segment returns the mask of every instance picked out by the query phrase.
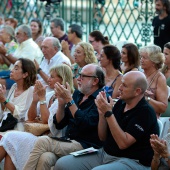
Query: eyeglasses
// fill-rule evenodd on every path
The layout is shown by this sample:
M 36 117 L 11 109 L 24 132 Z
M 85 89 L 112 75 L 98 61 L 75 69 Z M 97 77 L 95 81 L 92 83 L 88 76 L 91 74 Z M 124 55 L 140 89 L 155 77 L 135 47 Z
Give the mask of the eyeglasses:
M 91 41 L 90 39 L 89 42 L 91 44 L 96 40 Z
M 97 78 L 97 76 L 92 75 L 92 76 L 79 73 L 80 80 L 81 79 L 82 79 L 86 77 L 93 78 Z

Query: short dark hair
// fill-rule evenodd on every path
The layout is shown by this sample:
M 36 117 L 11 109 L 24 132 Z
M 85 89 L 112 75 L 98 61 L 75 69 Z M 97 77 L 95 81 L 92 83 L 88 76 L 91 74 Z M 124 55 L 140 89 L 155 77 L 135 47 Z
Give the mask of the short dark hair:
M 25 90 L 29 88 L 29 87 L 34 85 L 36 80 L 36 68 L 34 63 L 32 63 L 34 62 L 30 60 L 25 58 L 20 58 L 16 61 L 20 61 L 22 66 L 21 65 L 23 73 L 26 73 L 27 71 L 28 75 L 24 80 L 23 88 L 25 89 Z
M 101 87 L 105 86 L 105 76 L 103 71 L 101 67 L 97 65 L 96 66 L 96 76 L 99 80 L 98 86 L 100 87 L 98 88 L 103 88 Z
M 81 26 L 76 24 L 73 24 L 68 27 L 71 28 L 71 32 L 74 33 L 75 31 L 76 36 L 81 39 L 83 34 L 83 30 Z
M 116 46 L 112 45 L 107 45 L 103 47 L 103 51 L 105 54 L 107 58 L 108 59 L 112 61 L 112 64 L 115 69 L 119 69 L 121 71 L 120 65 L 121 61 L 121 55 L 119 50 Z
M 61 18 L 55 18 L 50 21 L 53 22 L 55 26 L 56 27 L 60 26 L 61 30 L 64 31 L 64 27 L 65 23 L 63 19 Z
M 95 41 L 101 41 L 103 45 L 105 45 L 109 44 L 109 41 L 107 36 L 103 36 L 103 35 L 100 31 L 96 30 L 95 30 L 89 34 L 90 36 L 94 37 Z

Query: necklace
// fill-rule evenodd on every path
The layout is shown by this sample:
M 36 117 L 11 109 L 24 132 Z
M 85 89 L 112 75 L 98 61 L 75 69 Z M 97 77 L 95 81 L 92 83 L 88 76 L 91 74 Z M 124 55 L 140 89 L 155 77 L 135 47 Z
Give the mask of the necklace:
M 154 73 L 157 71 L 158 70 L 154 71 L 150 74 L 149 75 L 148 77 L 147 75 L 147 79 Z

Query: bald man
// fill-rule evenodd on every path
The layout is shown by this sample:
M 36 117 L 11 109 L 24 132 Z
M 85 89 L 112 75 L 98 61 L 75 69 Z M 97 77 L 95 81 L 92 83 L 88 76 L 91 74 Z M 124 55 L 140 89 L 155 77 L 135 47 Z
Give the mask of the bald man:
M 158 134 L 159 130 L 156 115 L 153 108 L 151 107 L 145 99 L 144 94 L 147 87 L 147 82 L 146 78 L 144 74 L 138 71 L 132 71 L 125 74 L 122 79 L 122 83 L 119 88 L 120 98 L 112 109 L 113 103 L 111 97 L 108 103 L 105 92 L 100 92 L 95 101 L 99 112 L 99 117 L 98 132 L 100 140 L 104 141 L 104 147 L 97 152 L 96 154 L 88 155 L 80 157 L 68 156 L 63 157 L 57 161 L 54 169 L 61 170 L 72 170 L 76 169 L 87 170 L 103 170 L 101 169 L 114 170 L 120 169 L 125 170 L 150 170 L 151 161 L 153 156 L 153 151 L 150 145 L 149 140 L 151 134 Z

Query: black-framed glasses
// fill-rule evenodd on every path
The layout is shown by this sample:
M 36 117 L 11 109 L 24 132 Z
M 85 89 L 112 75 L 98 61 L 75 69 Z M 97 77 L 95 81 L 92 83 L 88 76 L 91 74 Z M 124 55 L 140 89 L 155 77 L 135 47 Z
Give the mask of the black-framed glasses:
M 89 40 L 89 43 L 91 44 L 96 40 L 91 41 L 93 40 Z
M 97 76 L 91 75 L 87 75 L 79 73 L 80 80 L 81 79 L 82 79 L 86 77 L 91 78 L 97 78 Z

